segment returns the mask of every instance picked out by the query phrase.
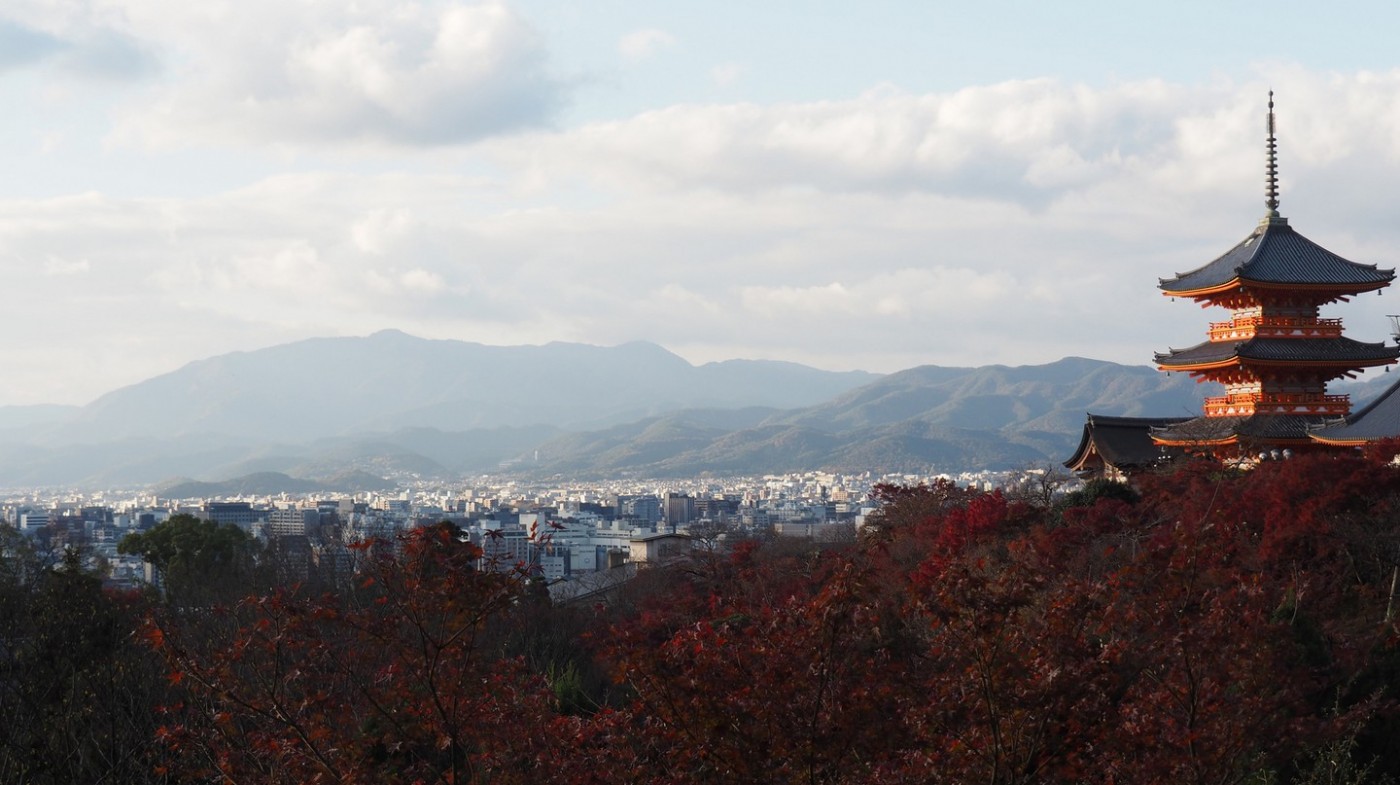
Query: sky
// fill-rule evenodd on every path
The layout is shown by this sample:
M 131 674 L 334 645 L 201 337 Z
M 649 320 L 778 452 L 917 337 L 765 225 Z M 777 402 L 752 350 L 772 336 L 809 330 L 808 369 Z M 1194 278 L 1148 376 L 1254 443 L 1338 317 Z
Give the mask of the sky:
M 384 329 L 495 345 L 653 341 L 696 363 L 744 357 L 886 373 L 920 365 L 1044 364 L 1071 355 L 1146 365 L 1156 352 L 1193 345 L 1226 313 L 1162 297 L 1157 280 L 1204 265 L 1248 235 L 1263 214 L 1267 91 L 1276 91 L 1282 212 L 1303 235 L 1356 262 L 1400 267 L 1400 4 L 1271 2 L 1073 2 L 546 0 L 488 2 L 353 0 L 6 0 L 0 14 L 0 308 L 0 404 L 77 404 L 203 358 L 315 337 L 366 335 Z M 1400 288 L 1327 308 L 1358 340 L 1386 340 Z

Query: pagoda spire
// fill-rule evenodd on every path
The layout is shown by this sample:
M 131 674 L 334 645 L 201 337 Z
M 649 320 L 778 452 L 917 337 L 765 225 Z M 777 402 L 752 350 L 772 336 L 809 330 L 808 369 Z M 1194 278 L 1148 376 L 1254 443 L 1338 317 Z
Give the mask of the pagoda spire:
M 1281 217 L 1278 211 L 1279 205 L 1277 175 L 1277 146 L 1275 134 L 1275 124 L 1273 91 L 1269 90 L 1269 95 L 1267 121 L 1267 127 L 1266 200 L 1267 213 L 1266 218 L 1273 219 Z

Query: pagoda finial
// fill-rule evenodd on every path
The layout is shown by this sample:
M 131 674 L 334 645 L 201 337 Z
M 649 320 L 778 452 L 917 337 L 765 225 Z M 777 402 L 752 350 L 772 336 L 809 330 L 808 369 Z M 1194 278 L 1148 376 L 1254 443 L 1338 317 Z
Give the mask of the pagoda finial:
M 1279 204 L 1277 178 L 1277 147 L 1275 135 L 1275 125 L 1273 91 L 1269 90 L 1267 125 L 1267 135 L 1266 196 L 1266 206 L 1268 210 L 1267 218 L 1279 218 L 1278 208 Z

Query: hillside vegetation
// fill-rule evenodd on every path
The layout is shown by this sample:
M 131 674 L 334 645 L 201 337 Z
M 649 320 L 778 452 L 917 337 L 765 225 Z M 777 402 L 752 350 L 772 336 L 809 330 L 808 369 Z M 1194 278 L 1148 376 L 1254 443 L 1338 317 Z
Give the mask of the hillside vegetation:
M 448 523 L 357 547 L 354 573 L 311 573 L 292 583 L 269 582 L 268 554 L 223 536 L 219 550 L 201 546 L 197 521 L 177 537 L 154 530 L 138 543 L 171 577 L 163 596 L 110 595 L 71 561 L 46 566 L 10 547 L 0 576 L 0 637 L 11 656 L 0 662 L 0 687 L 10 708 L 0 740 L 0 780 L 20 782 L 679 783 L 1376 783 L 1400 774 L 1400 602 L 1400 475 L 1392 446 L 1370 452 L 1301 456 L 1240 472 L 1203 460 L 1143 478 L 1136 488 L 1096 484 L 1061 499 L 969 491 L 950 485 L 880 488 L 881 511 L 848 543 L 741 538 L 644 571 L 604 603 L 554 606 L 528 569 L 480 570 L 481 552 Z

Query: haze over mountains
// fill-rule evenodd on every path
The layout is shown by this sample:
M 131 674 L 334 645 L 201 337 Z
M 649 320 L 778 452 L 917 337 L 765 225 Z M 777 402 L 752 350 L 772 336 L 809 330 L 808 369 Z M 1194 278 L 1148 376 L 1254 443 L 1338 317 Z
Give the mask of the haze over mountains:
M 1172 416 L 1197 412 L 1206 386 L 1152 369 L 1073 357 L 1038 366 L 962 368 L 923 366 L 884 376 L 860 372 L 830 372 L 785 362 L 736 360 L 696 366 L 651 343 L 609 347 L 566 344 L 508 347 L 419 338 L 388 330 L 367 337 L 318 339 L 210 358 L 103 396 L 84 407 L 0 407 L 0 486 L 61 485 L 92 487 L 159 483 L 177 477 L 213 481 L 265 473 L 236 487 L 276 485 L 275 472 L 333 487 L 364 487 L 379 478 L 405 473 L 446 478 L 487 472 L 592 477 L 742 474 L 816 469 L 926 472 L 1008 468 L 1064 459 L 1074 447 L 1086 413 Z

